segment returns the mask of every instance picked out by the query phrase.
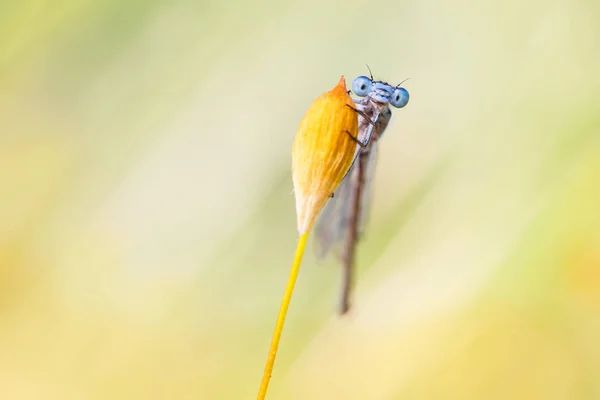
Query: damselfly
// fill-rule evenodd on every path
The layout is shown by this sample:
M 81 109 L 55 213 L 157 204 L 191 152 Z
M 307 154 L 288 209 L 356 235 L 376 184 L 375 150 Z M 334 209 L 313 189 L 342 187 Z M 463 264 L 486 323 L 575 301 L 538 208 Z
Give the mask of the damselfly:
M 393 86 L 385 82 L 374 81 L 372 77 L 360 76 L 353 81 L 352 92 L 359 97 L 354 99 L 357 109 L 359 121 L 358 138 L 354 138 L 357 144 L 354 162 L 346 176 L 333 196 L 329 201 L 318 220 L 315 229 L 319 257 L 323 257 L 333 248 L 342 265 L 342 286 L 339 313 L 344 314 L 350 309 L 350 302 L 356 245 L 362 234 L 367 217 L 377 153 L 377 144 L 388 124 L 392 114 L 389 104 L 396 108 L 403 108 L 409 102 L 409 92 L 399 85 Z

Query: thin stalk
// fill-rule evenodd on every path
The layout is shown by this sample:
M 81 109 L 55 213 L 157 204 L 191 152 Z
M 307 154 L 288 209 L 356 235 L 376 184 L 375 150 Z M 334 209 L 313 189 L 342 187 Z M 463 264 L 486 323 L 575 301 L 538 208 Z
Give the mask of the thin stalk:
M 306 232 L 299 237 L 294 259 L 287 284 L 282 300 L 269 351 L 258 395 L 256 400 L 264 400 L 267 392 L 274 365 L 281 336 L 285 320 L 291 299 L 295 284 L 297 279 L 309 232 Z

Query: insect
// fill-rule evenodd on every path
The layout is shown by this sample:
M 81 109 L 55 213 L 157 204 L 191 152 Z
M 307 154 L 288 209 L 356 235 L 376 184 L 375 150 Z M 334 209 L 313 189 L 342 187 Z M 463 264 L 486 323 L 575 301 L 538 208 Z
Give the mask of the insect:
M 371 77 L 359 76 L 353 81 L 352 92 L 359 98 L 354 98 L 358 115 L 358 138 L 353 138 L 357 143 L 354 162 L 336 192 L 332 195 L 317 222 L 315 229 L 318 257 L 323 258 L 335 248 L 337 257 L 342 265 L 342 283 L 339 313 L 343 315 L 349 311 L 356 246 L 363 232 L 365 222 L 367 218 L 377 154 L 377 145 L 390 120 L 392 113 L 390 105 L 396 108 L 405 107 L 409 100 L 409 92 L 399 85 L 393 86 L 383 81 L 374 81 L 371 73 Z

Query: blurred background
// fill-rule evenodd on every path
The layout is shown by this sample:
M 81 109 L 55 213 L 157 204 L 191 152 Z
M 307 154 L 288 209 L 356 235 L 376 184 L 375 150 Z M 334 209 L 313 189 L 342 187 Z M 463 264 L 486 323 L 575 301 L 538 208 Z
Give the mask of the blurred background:
M 402 84 L 412 93 L 409 105 L 395 113 L 380 147 L 370 220 L 358 254 L 359 269 L 352 313 L 343 319 L 336 315 L 340 275 L 335 260 L 317 261 L 310 245 L 293 298 L 268 399 L 600 399 L 600 24 L 600 3 L 594 0 L 464 1 L 329 1 L 188 1 L 3 0 L 0 4 L 0 399 L 254 399 L 297 239 L 290 169 L 290 149 L 299 121 L 313 99 L 334 86 L 343 73 L 349 83 L 370 66 L 376 79 Z

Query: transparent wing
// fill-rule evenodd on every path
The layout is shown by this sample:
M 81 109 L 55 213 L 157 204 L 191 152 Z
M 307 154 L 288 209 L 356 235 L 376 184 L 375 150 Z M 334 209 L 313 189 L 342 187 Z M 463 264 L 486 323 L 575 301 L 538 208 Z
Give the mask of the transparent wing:
M 351 197 L 353 193 L 353 186 L 352 177 L 359 163 L 355 162 L 336 191 L 333 198 L 330 198 L 318 219 L 315 226 L 315 230 L 317 250 L 317 256 L 322 259 L 326 256 L 333 246 L 343 241 L 348 216 L 350 211 Z
M 360 212 L 358 216 L 358 226 L 359 240 L 362 235 L 369 215 L 371 199 L 372 199 L 373 180 L 376 167 L 378 146 L 376 141 L 373 141 L 369 149 L 366 161 L 365 163 L 355 162 L 335 193 L 334 197 L 329 200 L 317 221 L 315 228 L 317 251 L 317 256 L 322 259 L 332 250 L 336 253 L 341 250 L 341 245 L 344 240 L 350 225 L 352 197 L 355 195 L 355 184 L 357 181 L 358 170 L 363 164 L 365 168 L 363 188 L 361 194 Z

